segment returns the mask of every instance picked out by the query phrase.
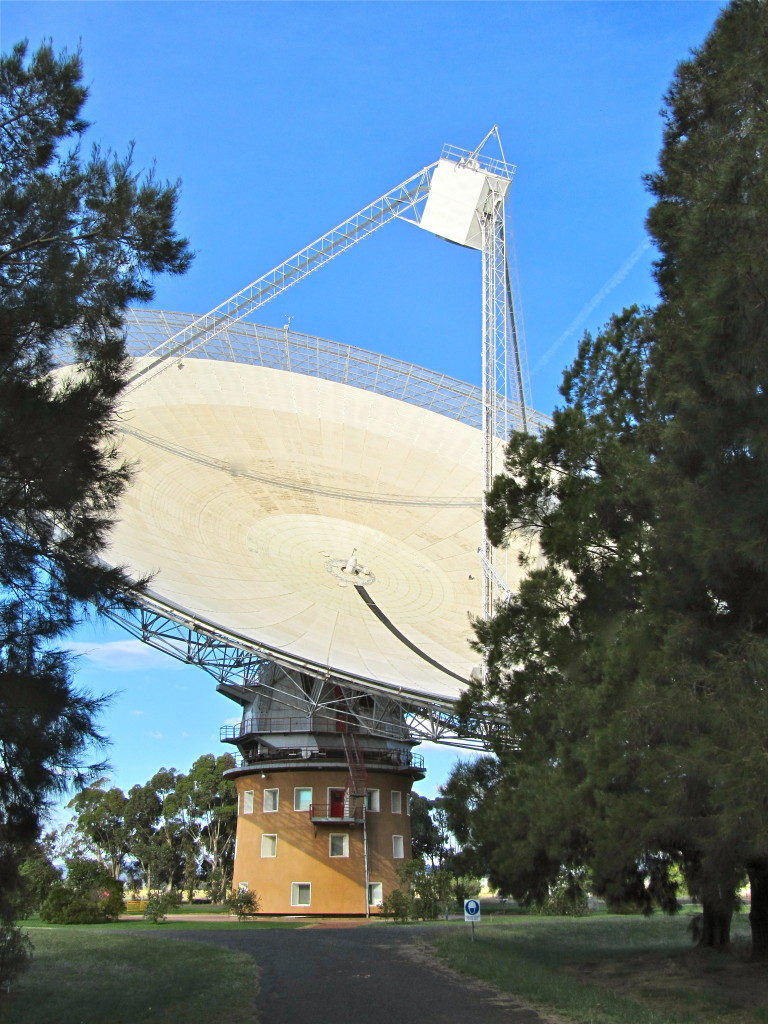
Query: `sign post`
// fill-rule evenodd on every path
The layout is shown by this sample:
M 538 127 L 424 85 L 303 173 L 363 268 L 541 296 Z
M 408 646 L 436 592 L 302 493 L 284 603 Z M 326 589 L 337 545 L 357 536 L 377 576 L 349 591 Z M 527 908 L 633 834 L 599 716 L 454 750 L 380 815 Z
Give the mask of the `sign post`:
M 472 927 L 472 941 L 474 941 L 474 935 L 475 923 L 480 920 L 481 915 L 480 910 L 480 902 L 476 899 L 466 899 L 464 902 L 464 916 L 465 922 L 470 922 Z

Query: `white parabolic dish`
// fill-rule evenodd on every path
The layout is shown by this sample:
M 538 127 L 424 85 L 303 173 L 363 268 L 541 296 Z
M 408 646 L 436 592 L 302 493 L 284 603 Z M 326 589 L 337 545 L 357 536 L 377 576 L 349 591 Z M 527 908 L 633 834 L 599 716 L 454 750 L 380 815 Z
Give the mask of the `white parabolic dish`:
M 481 435 L 477 427 L 434 411 L 440 387 L 460 386 L 471 395 L 475 389 L 402 363 L 330 343 L 247 324 L 235 324 L 223 340 L 168 368 L 127 393 L 121 413 L 124 456 L 136 466 L 106 556 L 136 576 L 152 575 L 151 592 L 170 608 L 196 616 L 250 642 L 279 661 L 281 653 L 311 671 L 336 673 L 419 695 L 454 699 L 480 658 L 470 647 L 470 616 L 480 612 L 482 574 L 477 551 L 483 536 L 481 505 Z M 135 355 L 169 333 L 169 314 L 135 313 L 130 344 Z M 335 361 L 357 359 L 360 367 L 378 366 L 376 380 L 360 371 L 354 384 L 307 362 L 306 355 L 325 344 Z M 416 377 L 427 386 L 422 403 L 391 397 Z M 502 569 L 514 589 L 519 571 L 514 549 Z M 283 356 L 263 359 L 264 350 L 283 344 Z M 354 553 L 358 574 L 345 572 Z M 382 375 L 395 381 L 382 388 Z

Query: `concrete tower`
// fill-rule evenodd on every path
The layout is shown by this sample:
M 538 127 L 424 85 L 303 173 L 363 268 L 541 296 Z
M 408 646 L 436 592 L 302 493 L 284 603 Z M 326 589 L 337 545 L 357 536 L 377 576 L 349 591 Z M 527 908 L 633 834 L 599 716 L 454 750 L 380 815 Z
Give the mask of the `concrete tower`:
M 261 914 L 364 915 L 377 912 L 384 897 L 397 885 L 396 866 L 411 856 L 410 793 L 414 780 L 424 778 L 423 759 L 411 752 L 414 742 L 390 698 L 352 691 L 336 682 L 266 663 L 262 669 L 262 686 L 223 684 L 218 689 L 243 707 L 241 724 L 222 729 L 222 740 L 236 744 L 241 755 L 238 766 L 229 772 L 238 789 L 238 822 L 233 887 L 246 888 L 258 895 Z

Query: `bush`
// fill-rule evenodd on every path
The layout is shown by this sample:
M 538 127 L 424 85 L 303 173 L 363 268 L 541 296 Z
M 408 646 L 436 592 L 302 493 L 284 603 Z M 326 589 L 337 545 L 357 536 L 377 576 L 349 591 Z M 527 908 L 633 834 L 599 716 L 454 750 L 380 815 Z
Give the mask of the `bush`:
M 400 889 L 395 889 L 382 900 L 381 911 L 382 915 L 386 917 L 390 917 L 396 922 L 404 923 L 416 916 L 415 907 L 415 899 L 412 894 Z
M 125 908 L 122 882 L 115 880 L 106 869 L 94 861 L 76 859 L 67 861 L 67 878 L 65 882 L 56 882 L 50 887 L 48 895 L 40 909 L 42 919 L 50 923 L 66 924 L 85 923 L 102 923 L 116 919 Z
M 420 861 L 415 859 L 405 862 L 396 869 L 401 886 L 386 896 L 382 904 L 382 916 L 392 917 L 396 921 L 405 922 L 412 919 L 427 920 L 436 920 L 441 914 L 447 917 L 455 898 L 455 879 L 451 873 L 443 869 L 428 871 Z
M 23 885 L 25 908 L 25 917 L 38 910 L 49 894 L 52 886 L 61 880 L 61 872 L 41 850 L 33 849 L 32 853 L 21 863 L 20 872 Z
M 0 923 L 0 992 L 7 992 L 15 979 L 28 967 L 31 957 L 31 944 L 29 938 L 15 925 L 8 923 Z
M 224 900 L 224 907 L 232 914 L 237 916 L 240 921 L 244 920 L 248 917 L 256 915 L 260 909 L 260 902 L 258 896 L 253 892 L 249 890 L 241 890 L 230 893 Z
M 154 891 L 149 893 L 143 913 L 144 919 L 149 920 L 157 924 L 165 920 L 167 913 L 181 905 L 181 894 L 175 890 L 168 891 Z
M 555 916 L 585 916 L 588 912 L 588 897 L 585 889 L 583 877 L 579 874 L 566 870 L 562 870 L 549 889 L 549 894 L 543 901 L 540 908 L 541 914 Z

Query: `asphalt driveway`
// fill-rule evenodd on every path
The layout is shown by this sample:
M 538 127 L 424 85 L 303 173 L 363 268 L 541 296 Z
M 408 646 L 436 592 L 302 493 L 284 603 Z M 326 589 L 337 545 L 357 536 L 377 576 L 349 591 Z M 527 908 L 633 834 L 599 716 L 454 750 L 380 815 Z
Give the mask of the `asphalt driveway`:
M 546 1024 L 546 1018 L 482 984 L 461 977 L 439 965 L 425 947 L 422 928 L 368 927 L 328 927 L 276 930 L 161 931 L 164 937 L 219 945 L 252 955 L 260 970 L 260 993 L 257 1001 L 260 1024 Z

